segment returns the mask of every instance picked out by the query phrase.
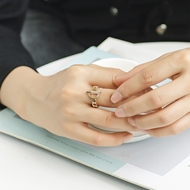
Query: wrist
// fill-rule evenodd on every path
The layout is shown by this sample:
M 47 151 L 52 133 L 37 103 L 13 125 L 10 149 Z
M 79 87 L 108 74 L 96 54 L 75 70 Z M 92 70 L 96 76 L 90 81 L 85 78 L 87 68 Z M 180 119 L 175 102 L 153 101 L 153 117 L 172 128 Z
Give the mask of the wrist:
M 37 72 L 30 68 L 25 66 L 21 66 L 14 69 L 5 79 L 1 87 L 0 92 L 0 99 L 2 104 L 8 107 L 17 113 L 20 117 L 25 117 L 26 106 L 27 106 L 29 101 L 31 101 L 31 97 L 35 88 L 34 89 L 35 84 L 36 86 L 40 83 L 38 81 L 44 78 L 43 76 L 37 73 Z

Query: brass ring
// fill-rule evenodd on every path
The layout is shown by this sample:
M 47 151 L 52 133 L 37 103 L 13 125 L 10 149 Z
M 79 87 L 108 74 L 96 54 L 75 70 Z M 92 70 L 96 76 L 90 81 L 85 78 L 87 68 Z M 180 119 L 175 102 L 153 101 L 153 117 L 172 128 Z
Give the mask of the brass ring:
M 98 99 L 101 93 L 101 91 L 100 91 L 98 86 L 93 86 L 91 90 L 87 91 L 86 92 L 89 97 L 91 100 L 91 104 L 93 108 L 98 108 Z

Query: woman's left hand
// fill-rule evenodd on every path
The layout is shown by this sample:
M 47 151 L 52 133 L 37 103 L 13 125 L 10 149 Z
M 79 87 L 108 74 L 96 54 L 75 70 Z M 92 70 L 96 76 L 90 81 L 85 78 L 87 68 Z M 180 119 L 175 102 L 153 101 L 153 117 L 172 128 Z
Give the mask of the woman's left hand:
M 129 117 L 128 122 L 139 129 L 144 131 L 153 136 L 158 137 L 174 135 L 179 133 L 189 128 L 190 126 L 190 48 L 189 48 L 166 54 L 157 59 L 147 63 L 138 66 L 126 74 L 116 79 L 115 82 L 119 87 L 118 88 L 111 97 L 111 101 L 114 103 L 125 100 L 127 101 L 121 105 L 117 108 L 115 112 L 116 116 L 121 117 Z M 132 96 L 140 92 L 144 91 L 151 86 L 156 84 L 168 78 L 171 78 L 171 82 L 148 92 L 137 97 L 133 99 L 128 99 Z

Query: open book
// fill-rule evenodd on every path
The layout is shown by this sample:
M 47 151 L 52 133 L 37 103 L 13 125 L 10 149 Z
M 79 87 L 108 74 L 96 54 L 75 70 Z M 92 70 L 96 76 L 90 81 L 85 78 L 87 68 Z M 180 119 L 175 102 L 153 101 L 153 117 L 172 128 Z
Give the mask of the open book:
M 190 129 L 174 137 L 160 138 L 149 138 L 145 140 L 133 143 L 124 144 L 120 146 L 107 148 L 103 147 L 96 147 L 92 146 L 52 134 L 44 129 L 23 120 L 12 111 L 9 109 L 5 109 L 0 112 L 0 132 L 4 133 L 43 148 L 95 169 L 124 180 L 130 182 L 148 189 L 163 190 L 190 190 Z M 76 63 L 88 64 L 100 59 L 116 57 L 123 57 L 138 62 L 139 64 L 157 57 L 161 55 L 155 51 L 136 46 L 136 45 L 111 38 L 109 38 L 98 47 L 92 47 L 79 55 L 71 61 L 63 65 L 62 69 Z M 43 74 L 47 71 L 43 70 Z

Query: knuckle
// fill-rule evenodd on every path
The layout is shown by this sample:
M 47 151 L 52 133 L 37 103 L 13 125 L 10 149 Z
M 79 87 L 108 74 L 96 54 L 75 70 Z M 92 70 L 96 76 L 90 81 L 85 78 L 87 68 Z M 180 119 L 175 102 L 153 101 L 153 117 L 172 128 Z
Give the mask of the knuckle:
M 77 126 L 75 124 L 71 124 L 67 125 L 63 124 L 61 129 L 61 133 L 62 132 L 64 137 L 68 137 L 69 138 L 70 137 L 71 138 L 76 131 L 77 130 Z M 60 135 L 59 133 L 58 135 Z
M 177 67 L 183 67 L 185 63 L 186 65 L 186 63 L 190 64 L 190 48 L 186 48 L 188 49 L 184 49 L 176 52 L 175 54 L 175 52 L 171 55 L 173 55 L 173 60 L 175 60 L 171 62 L 171 64 L 174 68 Z M 175 61 L 176 60 L 178 61 Z
M 69 85 L 64 86 L 61 90 L 61 96 L 65 98 L 69 98 L 69 99 L 74 96 L 75 96 L 75 97 L 79 95 L 79 91 L 78 91 L 74 88 Z
M 143 71 L 142 69 L 142 81 L 141 82 L 146 85 L 150 85 L 152 83 L 153 79 L 153 74 L 152 76 L 151 71 L 150 73 L 148 69 L 144 69 Z
M 120 76 L 120 75 L 124 73 L 124 71 L 118 68 L 115 68 L 114 71 L 115 71 L 115 75 L 113 76 L 114 78 L 115 79 Z
M 150 101 L 151 105 L 155 106 L 154 107 L 154 108 L 158 108 L 162 106 L 162 96 L 157 93 L 154 91 L 151 92 Z
M 65 86 L 61 89 L 61 93 L 63 97 L 64 96 L 68 97 L 73 94 L 72 89 L 67 86 Z
M 113 141 L 113 145 L 115 146 L 119 146 L 119 145 L 123 144 L 123 138 L 119 138 L 115 137 Z
M 114 72 L 115 70 L 115 74 L 113 74 L 112 79 L 114 85 L 115 83 L 117 87 L 118 85 L 116 83 L 116 82 L 118 78 L 118 77 L 122 76 L 124 71 L 120 70 L 122 69 L 116 68 L 115 68 Z
M 70 116 L 68 117 L 73 118 L 74 116 L 74 119 L 77 115 L 76 110 L 72 107 L 68 106 L 64 106 L 66 107 L 63 107 L 62 113 L 65 115 Z
M 126 116 L 128 117 L 133 116 L 137 114 L 136 107 L 129 104 L 128 103 L 127 107 L 128 108 L 123 107 L 124 113 L 127 108 L 127 113 Z
M 85 76 L 83 75 L 87 73 L 86 72 L 85 65 L 75 64 L 77 65 L 74 65 L 68 68 L 68 72 L 69 71 L 71 76 L 76 76 L 77 78 L 80 74 L 80 76 Z
M 104 121 L 104 126 L 108 128 L 111 126 L 114 120 L 113 116 L 112 115 L 108 113 L 105 117 L 103 123 Z
M 190 63 L 190 49 L 183 49 L 185 50 L 179 51 L 179 60 L 181 61 L 182 59 L 183 62 Z
M 160 134 L 158 130 L 152 130 L 151 132 L 151 136 L 157 138 L 163 137 L 162 136 L 161 132 Z
M 177 125 L 172 125 L 170 128 L 170 135 L 176 135 L 180 133 L 181 131 L 179 126 Z
M 118 138 L 118 136 L 112 136 L 111 141 L 110 140 L 109 144 L 107 140 L 106 142 L 103 134 L 99 134 L 95 136 L 91 144 L 95 146 L 111 146 L 109 145 L 113 146 L 117 146 L 122 144 L 123 142 L 123 138 Z
M 165 114 L 160 115 L 159 119 L 161 124 L 161 125 L 165 126 L 170 124 L 172 120 L 172 117 L 170 113 L 168 112 L 163 113 Z
M 95 136 L 93 140 L 92 145 L 97 146 L 102 146 L 104 141 L 103 138 L 104 140 L 103 135 L 99 134 Z
M 121 117 L 120 115 L 121 118 L 125 118 L 134 116 L 140 114 L 140 110 L 136 108 L 139 108 L 136 106 L 138 103 L 137 104 L 134 102 L 130 102 L 126 105 L 121 106 L 123 107 L 119 107 L 119 111 L 121 109 L 123 113 Z M 117 108 L 114 115 L 118 116 L 119 113 L 117 113 Z

